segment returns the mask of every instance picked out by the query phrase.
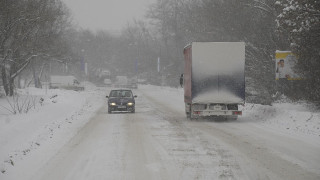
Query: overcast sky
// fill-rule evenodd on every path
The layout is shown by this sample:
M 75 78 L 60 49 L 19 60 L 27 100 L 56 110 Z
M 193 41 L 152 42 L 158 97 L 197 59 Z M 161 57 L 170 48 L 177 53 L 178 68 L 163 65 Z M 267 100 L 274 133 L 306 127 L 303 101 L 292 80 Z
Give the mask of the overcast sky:
M 117 31 L 121 30 L 121 28 L 126 26 L 127 22 L 131 22 L 134 18 L 139 19 L 143 18 L 147 10 L 149 5 L 157 0 L 61 0 L 64 1 L 72 12 L 74 21 L 78 25 L 83 28 L 94 30 L 94 31 L 99 30 Z

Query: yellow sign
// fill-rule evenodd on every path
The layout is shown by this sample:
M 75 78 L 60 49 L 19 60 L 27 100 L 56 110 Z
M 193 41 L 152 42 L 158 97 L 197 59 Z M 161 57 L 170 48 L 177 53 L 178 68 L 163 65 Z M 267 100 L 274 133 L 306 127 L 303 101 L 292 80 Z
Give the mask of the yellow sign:
M 276 80 L 282 79 L 291 80 L 300 80 L 302 79 L 294 70 L 295 65 L 296 67 L 297 61 L 297 56 L 293 53 L 290 51 L 276 51 L 275 58 L 276 56 Z

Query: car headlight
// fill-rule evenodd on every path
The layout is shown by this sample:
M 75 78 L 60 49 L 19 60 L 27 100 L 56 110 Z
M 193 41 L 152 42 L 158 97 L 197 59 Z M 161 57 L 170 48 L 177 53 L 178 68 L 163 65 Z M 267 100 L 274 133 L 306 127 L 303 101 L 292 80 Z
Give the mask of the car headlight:
M 113 102 L 109 104 L 112 106 L 116 106 L 116 103 Z
M 134 104 L 131 102 L 130 102 L 126 105 L 131 106 Z

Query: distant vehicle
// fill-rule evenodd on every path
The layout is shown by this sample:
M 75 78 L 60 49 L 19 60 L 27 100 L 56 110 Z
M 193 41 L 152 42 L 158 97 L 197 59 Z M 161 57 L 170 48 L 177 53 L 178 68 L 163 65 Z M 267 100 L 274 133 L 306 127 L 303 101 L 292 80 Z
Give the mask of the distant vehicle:
M 128 112 L 135 113 L 135 98 L 138 96 L 134 96 L 131 90 L 127 89 L 118 89 L 114 90 L 111 90 L 109 94 L 110 95 L 105 97 L 108 98 L 108 113 L 117 112 Z
M 108 87 L 111 87 L 112 85 L 112 81 L 109 79 L 104 79 L 104 85 Z
M 133 82 L 129 84 L 128 83 L 128 88 L 133 89 L 137 89 L 138 88 L 138 84 L 134 82 Z
M 137 89 L 138 87 L 138 81 L 137 77 L 134 77 L 129 79 L 127 84 L 127 88 L 133 89 Z
M 138 84 L 147 84 L 147 80 L 145 79 L 138 79 Z
M 50 80 L 49 87 L 51 89 L 65 89 L 69 90 L 82 91 L 84 90 L 84 86 L 73 76 L 50 76 Z
M 101 77 L 109 77 L 111 75 L 110 71 L 106 70 L 102 70 L 100 74 Z
M 116 79 L 114 85 L 116 88 L 128 88 L 128 80 L 127 76 L 116 76 Z
M 242 111 L 238 111 L 238 105 L 244 104 L 245 100 L 245 44 L 242 42 L 193 42 L 184 48 L 184 55 L 185 61 L 184 74 L 181 75 L 181 84 L 184 88 L 184 95 L 185 109 L 187 117 L 192 119 L 193 118 L 209 116 L 219 116 L 232 119 L 237 119 L 238 115 L 242 115 Z

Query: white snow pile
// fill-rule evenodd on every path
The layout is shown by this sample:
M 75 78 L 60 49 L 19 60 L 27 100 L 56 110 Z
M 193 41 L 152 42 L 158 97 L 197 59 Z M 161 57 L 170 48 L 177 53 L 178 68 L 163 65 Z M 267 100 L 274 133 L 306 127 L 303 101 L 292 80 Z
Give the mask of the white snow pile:
M 33 153 L 46 152 L 42 155 L 45 157 L 50 157 L 72 137 L 76 134 L 79 129 L 87 122 L 97 109 L 101 107 L 104 101 L 105 92 L 95 88 L 87 82 L 85 91 L 79 91 L 52 89 L 45 89 L 29 88 L 22 90 L 18 90 L 18 95 L 13 98 L 0 97 L 0 177 L 10 174 L 10 170 L 17 167 L 19 163 Z M 43 151 L 38 151 L 41 147 Z
M 320 141 L 320 112 L 318 111 L 309 104 L 305 103 L 275 103 L 271 106 L 262 105 L 256 104 L 246 104 L 243 109 L 243 113 L 244 113 L 242 118 L 246 118 L 248 120 L 253 122 L 262 123 L 271 128 L 277 129 L 286 133 L 291 133 L 292 135 L 303 136 L 308 136 L 316 141 Z

